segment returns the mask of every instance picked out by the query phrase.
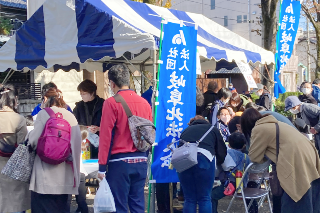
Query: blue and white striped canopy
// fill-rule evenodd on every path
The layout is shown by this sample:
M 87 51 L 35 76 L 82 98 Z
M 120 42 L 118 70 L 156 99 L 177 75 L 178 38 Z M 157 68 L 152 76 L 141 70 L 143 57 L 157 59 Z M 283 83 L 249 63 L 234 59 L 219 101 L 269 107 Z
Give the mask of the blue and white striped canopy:
M 121 57 L 125 52 L 138 53 L 144 48 L 156 49 L 156 38 L 160 37 L 161 17 L 171 22 L 177 22 L 184 21 L 184 25 L 198 25 L 198 48 L 200 55 L 206 58 L 218 60 L 224 59 L 229 61 L 238 60 L 266 63 L 274 63 L 274 54 L 254 44 L 202 15 L 169 9 L 127 0 L 75 0 L 75 4 L 70 4 L 71 0 L 47 0 L 33 15 L 0 50 L 0 73 L 8 69 L 21 70 L 25 68 L 35 69 L 39 66 L 50 68 L 56 65 L 69 65 L 73 63 L 85 63 L 88 59 L 99 60 L 107 56 L 114 58 Z

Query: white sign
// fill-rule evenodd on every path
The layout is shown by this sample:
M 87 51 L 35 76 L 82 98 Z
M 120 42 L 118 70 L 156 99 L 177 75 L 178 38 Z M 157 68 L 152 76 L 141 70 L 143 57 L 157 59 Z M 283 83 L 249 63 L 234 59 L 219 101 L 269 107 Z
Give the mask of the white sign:
M 249 66 L 250 65 L 241 61 L 236 61 L 237 64 L 245 79 L 248 85 L 248 88 L 257 88 L 257 86 L 252 75 L 252 71 Z
M 202 74 L 201 69 L 201 64 L 199 51 L 197 51 L 197 56 L 196 54 L 197 59 L 196 64 L 197 62 L 196 67 L 196 73 L 197 75 L 201 75 Z
M 247 83 L 249 88 L 257 88 L 257 86 L 252 75 L 250 74 L 243 74 L 244 77 Z
M 250 75 L 252 74 L 252 70 L 250 69 L 249 64 L 245 63 L 241 61 L 236 61 L 236 63 L 240 70 L 243 74 L 250 74 Z

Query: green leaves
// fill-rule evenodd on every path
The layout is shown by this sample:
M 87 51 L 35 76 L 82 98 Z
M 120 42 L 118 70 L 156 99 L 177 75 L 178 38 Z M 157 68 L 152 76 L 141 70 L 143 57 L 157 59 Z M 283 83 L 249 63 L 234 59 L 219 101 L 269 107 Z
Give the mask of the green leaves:
M 10 24 L 10 19 L 7 19 L 3 17 L 0 17 L 0 34 L 9 35 L 11 30 L 13 29 L 13 27 L 11 23 Z

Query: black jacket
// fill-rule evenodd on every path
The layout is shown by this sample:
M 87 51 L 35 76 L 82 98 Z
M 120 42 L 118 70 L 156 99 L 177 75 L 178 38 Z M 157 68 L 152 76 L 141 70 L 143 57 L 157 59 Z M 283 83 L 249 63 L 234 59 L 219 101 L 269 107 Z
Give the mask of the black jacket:
M 303 95 L 305 94 L 301 95 L 298 97 L 301 102 L 314 104 L 317 105 L 318 105 L 318 103 L 315 99 L 311 94 L 307 95 Z
M 200 142 L 199 147 L 207 150 L 210 151 L 212 155 L 216 156 L 217 165 L 218 164 L 222 164 L 224 161 L 227 154 L 227 149 L 222 137 L 218 129 L 217 128 L 213 128 L 211 132 L 206 136 L 202 142 Z M 192 124 L 181 133 L 180 139 L 181 139 L 187 142 L 194 143 L 198 140 L 200 140 L 203 135 L 211 128 L 211 126 L 207 121 L 203 120 L 195 120 Z M 181 146 L 184 144 L 180 141 L 179 146 Z
M 271 111 L 272 105 L 272 99 L 270 93 L 268 91 L 264 90 L 264 92 L 260 97 L 257 101 L 256 99 L 256 104 L 265 108 L 269 111 Z
M 104 101 L 104 99 L 103 99 L 98 96 L 96 96 L 96 97 L 93 101 L 95 106 L 92 108 L 94 109 L 93 112 L 89 112 L 89 116 L 92 116 L 92 121 L 90 124 L 87 118 L 85 107 L 85 104 L 87 104 L 83 101 L 77 102 L 73 112 L 77 120 L 79 125 L 83 125 L 88 126 L 94 125 L 100 127 L 100 125 L 102 114 L 102 109 Z
M 209 90 L 207 91 L 203 94 L 204 98 L 204 103 L 200 110 L 199 108 L 197 111 L 197 114 L 201 112 L 199 111 L 202 111 L 202 115 L 209 118 L 210 112 L 210 111 L 216 100 L 218 100 L 218 95 L 212 91 Z M 208 105 L 208 104 L 212 104 L 207 108 L 209 109 L 206 109 Z

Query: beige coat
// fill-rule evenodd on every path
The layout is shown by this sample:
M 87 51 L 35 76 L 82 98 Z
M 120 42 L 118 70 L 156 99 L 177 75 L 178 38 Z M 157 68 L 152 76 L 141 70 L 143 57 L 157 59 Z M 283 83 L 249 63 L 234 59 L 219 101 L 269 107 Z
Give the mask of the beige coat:
M 79 178 L 80 172 L 80 165 L 81 143 L 82 142 L 81 137 L 80 129 L 78 125 L 77 121 L 73 114 L 64 108 L 53 107 L 51 108 L 55 113 L 59 112 L 62 113 L 64 119 L 70 123 L 71 127 L 71 144 L 74 173 L 72 170 L 72 166 L 64 162 L 58 165 L 54 165 L 48 164 L 44 162 L 36 155 L 35 161 L 32 173 L 30 184 L 30 190 L 42 194 L 78 194 Z M 45 110 L 41 110 L 38 114 L 34 126 L 34 130 L 30 132 L 29 137 L 29 142 L 35 150 L 40 136 L 44 129 L 46 123 L 49 118 L 48 114 Z M 75 178 L 75 187 L 74 184 L 74 176 Z
M 24 211 L 31 208 L 30 207 L 31 202 L 30 197 L 29 184 L 11 179 L 4 175 L 0 174 L 0 212 L 17 212 Z M 23 143 L 27 132 L 26 122 L 24 117 L 12 111 L 11 109 L 7 108 L 6 111 L 0 111 L 0 133 L 2 133 L 2 137 L 0 137 L 0 143 L 6 143 L 10 145 L 14 145 L 17 143 Z M 0 157 L 0 172 L 6 164 L 10 157 Z
M 278 162 L 276 163 L 278 176 L 281 185 L 285 192 L 296 202 L 300 200 L 310 187 L 311 182 L 319 178 L 320 176 L 320 163 L 318 153 L 314 145 L 303 135 L 294 128 L 284 123 L 277 121 L 273 116 L 269 115 L 257 121 L 255 126 L 252 131 L 251 139 L 251 143 L 249 151 L 249 156 L 252 162 L 262 163 L 265 155 L 274 162 L 276 162 L 276 128 L 275 123 L 278 122 L 279 126 L 280 137 L 279 142 L 280 146 L 279 151 Z

